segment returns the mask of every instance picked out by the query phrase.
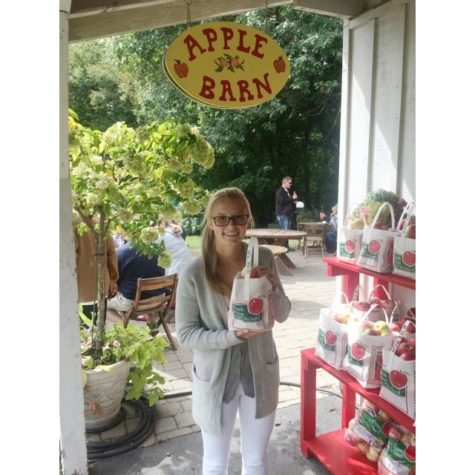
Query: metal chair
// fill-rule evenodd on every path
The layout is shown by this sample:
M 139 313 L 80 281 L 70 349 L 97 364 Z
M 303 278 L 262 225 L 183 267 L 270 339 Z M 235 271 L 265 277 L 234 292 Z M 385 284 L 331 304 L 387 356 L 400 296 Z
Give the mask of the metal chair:
M 127 327 L 129 320 L 137 320 L 140 315 L 148 314 L 147 323 L 153 335 L 157 334 L 160 326 L 162 326 L 170 343 L 171 348 L 176 349 L 170 330 L 168 326 L 169 320 L 169 311 L 171 303 L 175 301 L 176 288 L 178 279 L 176 274 L 167 276 L 148 278 L 138 278 L 134 304 L 131 310 L 123 314 L 123 321 L 124 327 Z M 159 295 L 144 299 L 140 299 L 143 291 L 163 290 L 164 292 Z

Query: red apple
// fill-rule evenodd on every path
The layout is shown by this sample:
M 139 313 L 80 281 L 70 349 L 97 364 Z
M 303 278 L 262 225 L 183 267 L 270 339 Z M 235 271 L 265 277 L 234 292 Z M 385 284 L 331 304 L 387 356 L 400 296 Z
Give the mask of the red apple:
M 379 241 L 377 240 L 372 240 L 368 245 L 368 250 L 370 253 L 374 255 L 378 253 L 380 249 L 381 245 Z
M 393 424 L 389 421 L 384 423 L 382 429 L 384 434 L 388 437 L 389 437 L 391 429 L 393 428 Z
M 414 361 L 415 359 L 415 353 L 411 352 L 404 352 L 398 356 L 400 357 L 400 358 L 406 361 Z
M 353 305 L 356 310 L 364 312 L 368 311 L 370 309 L 370 305 L 368 302 L 364 301 L 358 301 L 360 302 L 355 302 Z
M 416 451 L 414 446 L 410 445 L 406 447 L 405 451 L 405 455 L 408 460 L 412 462 L 414 462 L 416 459 Z
M 366 353 L 365 347 L 357 343 L 354 343 L 351 347 L 351 353 L 352 357 L 356 360 L 362 360 L 364 357 Z
M 396 427 L 393 425 L 390 429 L 388 435 L 390 437 L 394 439 L 399 440 L 401 439 L 403 435 L 401 431 Z
M 370 336 L 380 336 L 380 334 L 378 331 L 369 328 L 365 330 L 364 329 L 363 334 Z
M 286 67 L 285 61 L 282 58 L 282 56 L 278 56 L 280 57 L 275 60 L 274 60 L 273 64 L 276 71 L 278 73 L 284 72 Z
M 330 330 L 328 330 L 325 334 L 325 340 L 329 345 L 333 345 L 336 343 L 337 339 L 337 335 L 333 332 Z
M 347 253 L 352 254 L 355 250 L 355 242 L 352 240 L 346 240 L 345 243 L 345 249 Z
M 391 325 L 390 323 L 389 327 L 392 332 L 398 333 L 400 332 L 402 327 L 402 323 L 398 321 L 394 321 L 396 322 L 391 322 Z
M 392 370 L 390 373 L 390 381 L 393 386 L 399 389 L 404 388 L 407 384 L 408 383 L 408 379 L 406 375 L 405 374 L 401 372 L 396 370 Z
M 257 278 L 261 277 L 260 272 L 260 270 L 258 266 L 255 266 L 251 268 L 250 273 L 250 278 Z
M 248 312 L 254 315 L 258 315 L 262 313 L 264 305 L 264 303 L 263 299 L 259 298 L 253 298 L 249 301 L 248 306 Z
M 188 73 L 188 68 L 187 64 L 180 61 L 181 60 L 176 59 L 175 61 L 174 68 L 176 73 L 179 78 L 183 78 L 187 77 Z
M 382 302 L 379 298 L 375 297 L 374 297 L 372 298 L 371 298 L 369 303 L 372 305 L 378 305 L 382 306 Z

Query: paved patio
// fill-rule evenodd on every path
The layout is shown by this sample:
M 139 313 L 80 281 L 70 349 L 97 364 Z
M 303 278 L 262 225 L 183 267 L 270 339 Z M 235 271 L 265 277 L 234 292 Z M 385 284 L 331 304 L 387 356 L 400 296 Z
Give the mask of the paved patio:
M 297 266 L 292 272 L 292 276 L 281 276 L 285 290 L 292 303 L 292 309 L 288 320 L 282 324 L 276 324 L 273 331 L 280 360 L 281 382 L 300 384 L 300 350 L 315 346 L 317 323 L 320 309 L 330 305 L 335 295 L 335 278 L 331 278 L 326 275 L 326 267 L 319 252 L 314 252 L 306 259 L 300 250 L 295 250 L 288 255 Z M 192 352 L 179 348 L 175 351 L 168 348 L 165 354 L 167 361 L 164 365 L 157 363 L 156 367 L 166 378 L 166 390 L 168 394 L 186 393 L 180 397 L 174 397 L 162 400 L 157 403 L 157 420 L 154 433 L 140 447 L 149 447 L 182 436 L 199 432 L 199 427 L 194 423 L 191 413 L 191 390 L 191 374 Z M 300 404 L 300 387 L 281 384 L 278 410 Z M 88 436 L 88 440 L 112 440 L 128 431 L 127 420 L 112 429 L 99 435 Z M 318 376 L 320 387 L 339 393 L 339 383 L 325 372 Z M 323 393 L 317 393 L 317 397 L 325 397 Z M 170 325 L 174 335 L 174 324 Z

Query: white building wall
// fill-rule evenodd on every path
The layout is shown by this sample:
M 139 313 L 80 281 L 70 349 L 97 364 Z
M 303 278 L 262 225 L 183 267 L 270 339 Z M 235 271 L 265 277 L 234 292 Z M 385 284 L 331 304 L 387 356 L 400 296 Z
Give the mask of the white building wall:
M 339 186 L 339 215 L 343 218 L 351 208 L 360 202 L 368 192 L 381 188 L 398 193 L 408 201 L 415 199 L 415 0 L 391 0 L 344 23 L 344 37 Z M 393 294 L 401 298 L 410 306 L 415 305 L 415 292 L 395 287 Z M 361 278 L 362 288 L 371 289 L 371 279 Z
M 75 249 L 72 228 L 72 213 L 71 188 L 69 176 L 68 135 L 67 121 L 68 113 L 68 14 L 70 6 L 70 0 L 62 0 L 60 4 L 60 184 L 60 313 L 59 318 L 60 330 L 60 440 L 62 469 L 64 475 L 84 475 L 88 473 L 85 431 L 83 392 L 81 378 L 81 368 L 79 326 L 77 310 L 77 286 L 75 264 Z

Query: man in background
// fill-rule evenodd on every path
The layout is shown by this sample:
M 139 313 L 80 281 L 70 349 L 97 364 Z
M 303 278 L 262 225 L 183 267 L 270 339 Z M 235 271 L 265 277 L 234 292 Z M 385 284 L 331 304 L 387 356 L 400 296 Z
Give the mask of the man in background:
M 292 189 L 292 179 L 289 175 L 282 179 L 282 184 L 276 192 L 276 216 L 279 228 L 284 230 L 291 229 L 292 217 L 294 212 L 297 195 Z M 288 240 L 283 245 L 290 251 Z

